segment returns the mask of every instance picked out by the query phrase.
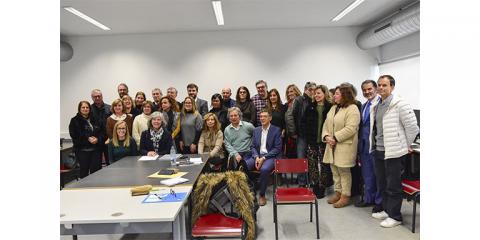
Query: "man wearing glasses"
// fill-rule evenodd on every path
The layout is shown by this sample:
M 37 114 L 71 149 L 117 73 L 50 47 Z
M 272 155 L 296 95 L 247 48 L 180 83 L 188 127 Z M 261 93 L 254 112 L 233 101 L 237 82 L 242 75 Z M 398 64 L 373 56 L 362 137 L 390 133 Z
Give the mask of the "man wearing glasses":
M 257 90 L 257 94 L 252 97 L 251 99 L 256 109 L 256 122 L 255 126 L 260 126 L 260 113 L 267 105 L 267 99 L 268 87 L 266 81 L 262 80 L 258 80 L 255 85 Z
M 106 130 L 106 119 L 112 114 L 110 110 L 111 106 L 108 104 L 104 103 L 103 98 L 102 92 L 98 89 L 95 89 L 91 91 L 91 97 L 93 101 L 91 105 L 91 113 L 94 118 L 98 119 L 100 125 L 102 125 Z M 103 153 L 108 165 L 108 150 L 107 145 L 104 144 L 106 143 L 99 143 L 100 145 L 101 150 Z M 107 136 L 105 134 L 104 139 L 107 139 Z

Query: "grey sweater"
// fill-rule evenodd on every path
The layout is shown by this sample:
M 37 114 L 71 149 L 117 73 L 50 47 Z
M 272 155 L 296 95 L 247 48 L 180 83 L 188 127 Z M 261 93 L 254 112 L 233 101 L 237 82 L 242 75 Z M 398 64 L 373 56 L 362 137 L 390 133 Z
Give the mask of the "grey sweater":
M 203 120 L 202 121 L 202 116 L 200 114 L 196 115 L 192 113 L 186 113 L 185 115 L 181 115 L 180 127 L 181 135 L 181 139 L 184 143 L 185 146 L 189 146 L 193 143 L 197 145 L 199 140 L 202 128 Z

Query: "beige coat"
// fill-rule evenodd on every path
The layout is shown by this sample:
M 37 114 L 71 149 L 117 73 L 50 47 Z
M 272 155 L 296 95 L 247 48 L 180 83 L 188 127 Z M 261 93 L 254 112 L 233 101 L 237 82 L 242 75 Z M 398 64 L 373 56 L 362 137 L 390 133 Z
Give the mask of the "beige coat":
M 223 143 L 223 134 L 221 130 L 219 130 L 216 134 L 212 134 L 207 132 L 202 131 L 199 141 L 198 148 L 198 153 L 201 154 L 205 153 L 209 153 L 209 157 L 217 157 L 224 158 Z
M 326 146 L 323 162 L 326 163 L 333 164 L 338 167 L 353 167 L 355 164 L 357 152 L 358 136 L 358 131 L 360 120 L 360 112 L 355 104 L 351 104 L 346 108 L 341 108 L 336 115 L 335 112 L 337 105 L 332 106 L 332 107 L 328 113 L 323 126 L 322 139 L 325 143 L 325 136 L 334 136 L 337 140 L 337 142 L 333 149 L 328 143 Z

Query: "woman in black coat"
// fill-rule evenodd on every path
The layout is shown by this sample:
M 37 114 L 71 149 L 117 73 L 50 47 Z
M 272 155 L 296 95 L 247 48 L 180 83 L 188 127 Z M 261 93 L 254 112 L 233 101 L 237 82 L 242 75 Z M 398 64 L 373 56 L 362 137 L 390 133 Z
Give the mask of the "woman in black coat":
M 256 122 L 256 110 L 255 106 L 251 100 L 249 91 L 247 87 L 243 86 L 242 86 L 238 88 L 236 96 L 236 104 L 235 106 L 239 108 L 241 110 L 242 114 L 242 121 L 246 121 L 251 123 L 251 124 L 255 126 Z
M 318 198 L 323 198 L 325 195 L 325 189 L 333 184 L 332 174 L 330 166 L 322 161 L 325 150 L 325 143 L 322 142 L 321 135 L 323 127 L 323 124 L 332 105 L 330 96 L 327 87 L 323 85 L 317 85 L 313 98 L 313 102 L 309 103 L 307 106 L 303 123 L 306 128 L 307 156 L 309 167 L 309 172 L 310 180 L 314 192 Z M 319 174 L 318 163 L 321 165 Z
M 282 140 L 285 136 L 285 115 L 287 108 L 286 106 L 282 104 L 281 98 L 279 93 L 277 89 L 274 88 L 269 91 L 268 90 L 267 105 L 267 109 L 271 114 L 272 117 L 271 124 L 280 128 L 281 132 Z
M 217 93 L 213 95 L 212 94 L 211 101 L 212 105 L 212 109 L 208 112 L 213 113 L 217 116 L 217 117 L 221 125 L 221 129 L 223 133 L 226 127 L 230 124 L 228 117 L 228 109 L 223 104 L 223 99 L 221 95 Z
M 173 144 L 171 133 L 166 129 L 162 113 L 157 111 L 151 114 L 151 118 L 148 123 L 149 129 L 145 130 L 141 135 L 140 144 L 140 152 L 142 156 L 151 156 L 169 154 Z
M 78 111 L 75 117 L 72 118 L 69 125 L 69 131 L 74 147 L 75 154 L 80 166 L 80 178 L 83 178 L 92 173 L 100 169 L 102 165 L 101 160 L 102 146 L 101 144 L 106 140 L 102 138 L 105 134 L 105 130 L 100 120 L 94 118 L 91 112 L 91 106 L 89 102 L 85 101 L 81 101 L 78 105 Z

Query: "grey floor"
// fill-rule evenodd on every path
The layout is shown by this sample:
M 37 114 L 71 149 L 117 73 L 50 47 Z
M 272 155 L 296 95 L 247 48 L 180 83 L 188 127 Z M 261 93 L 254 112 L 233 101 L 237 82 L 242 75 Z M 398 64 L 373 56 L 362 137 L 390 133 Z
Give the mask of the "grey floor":
M 405 199 L 402 208 L 402 212 L 404 220 L 403 225 L 388 229 L 383 228 L 379 225 L 380 221 L 371 217 L 371 208 L 355 208 L 353 204 L 341 209 L 336 209 L 331 205 L 326 202 L 326 198 L 319 200 L 319 213 L 320 239 L 335 239 L 342 240 L 353 239 L 357 240 L 362 239 L 368 240 L 411 239 L 420 239 L 420 204 L 417 204 L 416 233 L 410 231 L 411 226 L 413 202 L 407 202 Z M 313 215 L 313 223 L 309 222 L 309 205 L 284 205 L 278 207 L 279 239 L 316 239 L 315 215 Z M 273 206 L 271 201 L 272 191 L 271 185 L 267 191 L 267 204 L 259 209 L 257 215 L 257 220 L 258 232 L 257 239 L 275 239 L 275 233 L 273 219 Z M 165 234 L 113 234 L 111 235 L 84 235 L 78 236 L 78 239 L 118 240 L 143 239 L 171 239 L 171 235 Z M 61 240 L 72 239 L 72 236 L 61 236 Z

